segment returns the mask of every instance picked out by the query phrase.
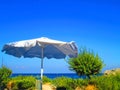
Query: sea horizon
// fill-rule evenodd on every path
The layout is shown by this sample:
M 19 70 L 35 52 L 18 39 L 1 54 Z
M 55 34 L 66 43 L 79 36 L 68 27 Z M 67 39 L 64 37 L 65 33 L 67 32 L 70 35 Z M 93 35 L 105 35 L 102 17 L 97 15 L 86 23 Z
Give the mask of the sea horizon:
M 81 76 L 79 76 L 75 73 L 45 73 L 42 75 L 52 79 L 55 78 L 65 76 L 63 77 L 75 78 L 79 78 Z M 12 73 L 11 77 L 22 76 L 29 76 L 40 77 L 40 73 Z
M 83 78 L 83 79 L 87 77 L 84 75 L 79 76 L 75 73 L 44 73 L 43 76 L 45 76 L 51 79 L 53 79 L 59 77 L 65 77 L 77 79 L 78 78 Z M 40 73 L 12 73 L 11 77 L 22 76 L 32 76 L 36 78 L 40 78 Z M 99 73 L 101 74 L 98 74 L 98 76 L 101 75 L 103 75 L 103 73 Z

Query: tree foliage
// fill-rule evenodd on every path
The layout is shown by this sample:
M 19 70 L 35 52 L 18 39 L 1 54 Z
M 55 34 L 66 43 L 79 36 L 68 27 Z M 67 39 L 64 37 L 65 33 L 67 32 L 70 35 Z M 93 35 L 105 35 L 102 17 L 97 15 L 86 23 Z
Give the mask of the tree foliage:
M 87 48 L 81 48 L 79 53 L 77 57 L 75 58 L 70 58 L 68 61 L 70 70 L 75 71 L 79 76 L 84 75 L 86 75 L 89 79 L 91 75 L 95 75 L 99 73 L 100 73 L 100 72 L 102 69 L 104 65 L 102 60 L 101 59 L 98 55 L 99 54 L 95 54 L 93 51 L 89 50 L 85 49 Z
M 10 76 L 12 73 L 12 71 L 8 68 L 4 66 L 3 65 L 0 69 L 0 90 L 4 90 L 2 89 L 6 87 L 6 85 L 7 81 Z

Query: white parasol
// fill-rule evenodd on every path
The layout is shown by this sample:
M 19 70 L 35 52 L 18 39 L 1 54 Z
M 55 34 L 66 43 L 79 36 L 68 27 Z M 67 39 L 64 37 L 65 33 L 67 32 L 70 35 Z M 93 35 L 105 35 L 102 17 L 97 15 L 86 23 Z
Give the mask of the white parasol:
M 25 58 L 31 58 L 36 57 L 41 58 L 41 90 L 42 90 L 42 85 L 43 69 L 43 58 L 45 57 L 49 59 L 52 58 L 61 59 L 66 57 L 67 56 L 71 57 L 69 58 L 74 57 L 76 57 L 78 53 L 77 47 L 76 46 L 74 42 L 66 42 L 60 41 L 49 39 L 45 37 L 41 37 L 43 38 L 32 39 L 30 40 L 26 40 L 15 42 L 9 43 L 4 45 L 3 50 L 2 48 L 2 52 L 5 52 L 7 54 L 12 55 L 16 57 L 20 57 L 19 58 L 23 56 Z

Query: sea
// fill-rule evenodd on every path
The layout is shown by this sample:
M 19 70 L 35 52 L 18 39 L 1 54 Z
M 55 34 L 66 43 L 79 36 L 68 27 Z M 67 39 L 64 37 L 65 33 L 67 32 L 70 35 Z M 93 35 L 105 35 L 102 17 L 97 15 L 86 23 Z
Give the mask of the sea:
M 79 76 L 75 73 L 46 73 L 42 76 L 45 76 L 51 79 L 53 79 L 59 77 L 66 77 L 75 79 L 79 78 L 83 79 L 87 78 L 85 75 Z M 12 77 L 21 76 L 32 76 L 38 79 L 40 79 L 40 74 L 38 73 L 14 73 L 10 76 Z M 100 76 L 104 74 L 102 73 L 101 73 L 96 76 Z
M 53 79 L 59 77 L 63 77 L 61 76 L 65 77 L 77 79 L 78 78 L 86 78 L 86 76 L 79 76 L 75 73 L 46 73 L 43 75 L 51 79 Z M 33 76 L 37 78 L 41 77 L 40 76 L 40 74 L 38 73 L 14 73 L 10 76 L 12 77 L 21 76 Z

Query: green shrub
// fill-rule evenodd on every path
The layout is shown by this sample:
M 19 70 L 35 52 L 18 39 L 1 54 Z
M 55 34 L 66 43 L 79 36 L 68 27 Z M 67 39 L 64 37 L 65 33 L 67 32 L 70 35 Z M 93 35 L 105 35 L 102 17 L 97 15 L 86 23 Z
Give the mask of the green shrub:
M 85 80 L 81 79 L 74 79 L 66 77 L 60 77 L 53 79 L 52 82 L 57 88 L 57 90 L 63 90 L 61 89 L 68 90 L 75 90 L 76 87 L 86 85 L 87 82 Z
M 85 80 L 81 79 L 73 79 L 69 80 L 67 85 L 68 89 L 69 90 L 75 90 L 76 87 L 82 87 L 86 85 L 87 83 Z
M 2 89 L 6 88 L 6 85 L 12 72 L 10 69 L 4 66 L 1 68 L 0 69 L 0 90 L 4 90 Z
M 71 78 L 63 77 L 58 77 L 54 79 L 53 78 L 52 82 L 58 89 L 62 88 L 66 88 L 66 90 L 72 90 L 69 85 L 70 83 L 71 81 L 72 83 L 72 79 Z
M 89 79 L 91 76 L 92 75 L 97 75 L 102 69 L 104 65 L 102 59 L 97 55 L 99 54 L 95 54 L 93 51 L 89 50 L 85 49 L 87 48 L 82 48 L 81 47 L 80 52 L 76 58 L 70 58 L 68 61 L 69 66 L 70 70 L 75 71 L 79 76 L 84 75 L 88 77 Z
M 87 86 L 88 84 L 88 79 L 75 79 L 76 83 L 75 81 L 76 86 L 82 87 L 83 86 Z
M 51 79 L 45 76 L 43 76 L 43 83 L 46 83 L 51 82 Z
M 12 82 L 13 83 L 12 90 L 29 90 L 33 88 L 35 88 L 36 79 L 34 77 L 30 76 L 20 76 L 12 78 L 10 82 Z
M 107 90 L 120 90 L 120 75 L 118 74 L 114 75 L 104 76 L 101 76 L 92 78 L 87 82 L 94 85 L 99 89 L 97 90 L 104 90 L 102 89 Z
M 62 87 L 66 86 L 67 82 L 67 78 L 65 77 L 58 77 L 54 79 L 53 80 L 52 82 L 58 87 Z

